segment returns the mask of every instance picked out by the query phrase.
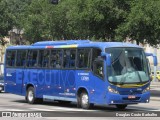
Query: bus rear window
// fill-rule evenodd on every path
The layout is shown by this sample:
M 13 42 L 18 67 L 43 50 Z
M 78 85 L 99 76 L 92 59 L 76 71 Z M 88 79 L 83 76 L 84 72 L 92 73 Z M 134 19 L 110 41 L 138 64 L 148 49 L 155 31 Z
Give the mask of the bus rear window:
M 14 67 L 15 65 L 16 51 L 12 51 L 14 50 L 10 51 L 7 51 L 6 58 L 6 67 Z

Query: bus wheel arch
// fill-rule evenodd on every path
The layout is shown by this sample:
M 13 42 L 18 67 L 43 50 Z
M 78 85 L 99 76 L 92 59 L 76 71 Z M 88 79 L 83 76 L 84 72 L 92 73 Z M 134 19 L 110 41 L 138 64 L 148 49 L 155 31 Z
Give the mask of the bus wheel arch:
M 25 98 L 28 103 L 31 104 L 40 103 L 44 100 L 42 99 L 38 98 L 40 99 L 36 98 L 35 92 L 35 88 L 32 84 L 28 84 L 26 88 L 26 94 Z
M 84 88 L 79 88 L 77 92 L 77 107 L 80 107 L 84 109 L 88 109 L 92 108 L 94 104 L 92 103 L 90 103 L 89 98 L 88 91 Z

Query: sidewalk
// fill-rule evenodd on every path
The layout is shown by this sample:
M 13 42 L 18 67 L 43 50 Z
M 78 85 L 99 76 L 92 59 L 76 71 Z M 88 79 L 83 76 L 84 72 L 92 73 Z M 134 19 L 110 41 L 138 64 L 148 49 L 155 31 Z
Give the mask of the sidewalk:
M 158 82 L 152 81 L 150 86 L 153 87 L 159 87 L 160 89 L 160 82 L 156 81 Z
M 153 101 L 160 101 L 160 97 L 152 97 L 151 95 L 150 100 Z

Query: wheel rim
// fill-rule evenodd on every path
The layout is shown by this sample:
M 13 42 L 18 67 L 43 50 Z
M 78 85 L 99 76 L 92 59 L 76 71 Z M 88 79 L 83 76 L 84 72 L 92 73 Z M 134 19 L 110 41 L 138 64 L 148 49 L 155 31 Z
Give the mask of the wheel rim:
M 33 92 L 31 91 L 29 91 L 28 96 L 28 100 L 31 101 L 33 100 L 34 96 Z
M 83 94 L 82 97 L 82 105 L 88 105 L 88 95 L 87 94 Z

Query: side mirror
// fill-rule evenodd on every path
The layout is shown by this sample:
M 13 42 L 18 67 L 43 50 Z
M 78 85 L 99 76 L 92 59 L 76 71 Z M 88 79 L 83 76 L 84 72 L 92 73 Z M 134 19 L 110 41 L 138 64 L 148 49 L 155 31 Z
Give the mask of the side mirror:
M 154 66 L 157 66 L 158 62 L 157 60 L 157 56 L 155 56 L 153 55 Z
M 106 62 L 107 66 L 111 66 L 111 55 L 110 54 L 106 54 Z
M 148 69 L 149 67 L 148 71 L 149 69 L 149 74 L 151 74 L 151 69 L 149 61 L 149 59 L 147 58 Z
M 152 56 L 153 58 L 154 66 L 157 66 L 158 62 L 157 60 L 157 56 L 151 53 L 145 53 L 147 57 L 148 56 Z

